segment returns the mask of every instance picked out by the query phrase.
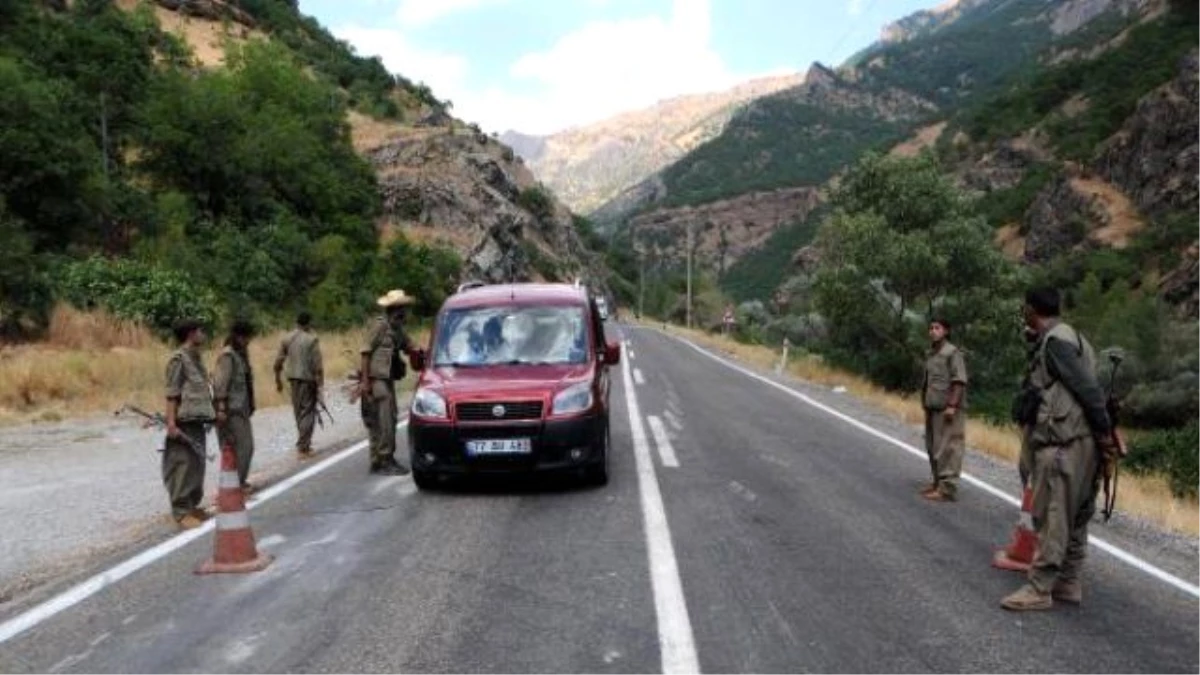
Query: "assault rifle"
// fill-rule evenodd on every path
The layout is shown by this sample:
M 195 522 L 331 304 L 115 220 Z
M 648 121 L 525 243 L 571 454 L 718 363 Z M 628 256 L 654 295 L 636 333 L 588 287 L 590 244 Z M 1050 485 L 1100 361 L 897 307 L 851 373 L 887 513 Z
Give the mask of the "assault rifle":
M 1110 350 L 1108 355 L 1112 368 L 1106 399 L 1106 409 L 1110 422 L 1112 442 L 1116 450 L 1116 454 L 1101 456 L 1101 467 L 1103 478 L 1104 500 L 1102 511 L 1105 522 L 1109 521 L 1115 511 L 1119 473 L 1119 462 L 1127 453 L 1127 448 L 1118 430 L 1118 417 L 1120 410 L 1120 402 L 1115 393 L 1115 386 L 1117 373 L 1124 357 L 1120 350 Z
M 128 412 L 143 418 L 142 428 L 166 429 L 166 419 L 164 414 L 160 412 L 150 413 L 133 404 L 127 403 L 113 413 L 116 417 Z M 215 453 L 211 452 L 205 453 L 203 448 L 192 439 L 185 434 L 181 434 L 180 438 L 198 455 L 211 461 L 215 459 Z M 165 435 L 164 443 L 156 450 L 161 453 L 165 450 Z

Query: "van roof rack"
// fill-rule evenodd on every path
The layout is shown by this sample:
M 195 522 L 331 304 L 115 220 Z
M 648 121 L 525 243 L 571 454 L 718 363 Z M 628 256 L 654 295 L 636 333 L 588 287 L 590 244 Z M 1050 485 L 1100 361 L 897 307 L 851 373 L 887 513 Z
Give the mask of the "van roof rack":
M 476 281 L 470 281 L 459 284 L 456 290 L 456 293 L 460 293 L 477 288 L 483 287 L 487 285 L 485 282 L 474 280 Z

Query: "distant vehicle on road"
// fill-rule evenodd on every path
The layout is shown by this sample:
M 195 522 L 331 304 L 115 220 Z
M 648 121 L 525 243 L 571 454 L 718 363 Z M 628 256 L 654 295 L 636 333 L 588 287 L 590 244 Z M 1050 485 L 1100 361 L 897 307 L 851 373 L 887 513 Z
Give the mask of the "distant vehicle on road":
M 596 299 L 596 304 L 600 319 L 606 321 L 609 319 L 609 310 L 605 297 L 600 297 Z
M 446 300 L 435 320 L 428 363 L 417 363 L 420 373 L 411 406 L 408 433 L 414 483 L 423 490 L 434 486 L 442 477 L 511 472 L 575 472 L 593 484 L 606 484 L 608 477 L 610 367 L 620 363 L 619 343 L 607 341 L 598 302 L 583 287 L 564 284 L 507 284 L 503 285 L 470 285 Z

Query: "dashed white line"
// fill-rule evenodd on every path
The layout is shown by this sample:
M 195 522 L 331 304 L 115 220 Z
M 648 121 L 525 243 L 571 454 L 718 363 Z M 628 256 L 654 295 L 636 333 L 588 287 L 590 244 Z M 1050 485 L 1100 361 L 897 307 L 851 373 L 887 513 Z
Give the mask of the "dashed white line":
M 676 468 L 680 466 L 672 445 L 661 419 L 656 416 L 648 416 L 647 421 L 658 448 L 662 463 L 665 467 Z
M 270 548 L 286 542 L 288 540 L 282 535 L 274 534 L 263 538 L 258 542 L 258 546 L 265 548 Z
M 777 382 L 740 366 L 710 352 L 688 340 L 667 334 L 671 337 L 689 346 L 696 351 L 740 373 L 787 394 L 868 434 L 893 445 L 923 460 L 928 460 L 926 452 L 890 436 L 808 396 Z M 1200 587 L 1176 576 L 1096 536 L 1089 536 L 1089 545 L 1103 551 L 1145 573 L 1192 596 L 1200 598 Z M 1019 507 L 1021 500 L 965 472 L 961 476 L 962 480 L 1013 506 Z
M 634 368 L 633 373 L 634 379 L 637 385 L 641 386 L 645 384 L 645 380 L 642 373 L 640 369 Z
M 682 422 L 676 414 L 669 408 L 664 411 L 664 417 L 667 423 L 678 432 L 682 431 L 684 427 Z
M 623 381 L 629 417 L 648 552 L 651 581 L 655 605 L 662 668 L 664 673 L 699 673 L 699 663 L 693 634 L 664 505 L 640 412 L 628 360 L 623 360 Z
M 180 549 L 213 530 L 215 519 L 207 521 L 197 528 L 183 532 L 124 561 L 72 587 L 60 594 L 0 624 L 0 645 L 65 610 L 77 604 L 145 567 Z M 246 505 L 252 509 L 352 456 L 366 447 L 367 441 L 360 441 L 268 488 L 256 494 Z M 404 428 L 407 424 L 407 420 L 402 420 L 397 428 Z

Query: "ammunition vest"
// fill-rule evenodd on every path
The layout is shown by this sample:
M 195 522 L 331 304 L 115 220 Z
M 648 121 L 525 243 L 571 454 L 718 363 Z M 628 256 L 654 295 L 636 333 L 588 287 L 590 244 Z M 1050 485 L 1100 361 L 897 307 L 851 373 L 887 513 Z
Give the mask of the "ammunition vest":
M 952 381 L 952 375 L 951 360 L 959 349 L 946 340 L 938 351 L 929 355 L 925 363 L 925 380 L 923 390 L 923 407 L 929 410 L 942 410 L 946 408 Z
M 227 410 L 236 413 L 248 414 L 250 410 L 250 404 L 251 396 L 249 388 L 249 364 L 238 352 L 227 346 L 217 358 L 221 359 L 230 358 L 231 368 L 227 404 Z
M 171 359 L 180 359 L 184 376 L 184 383 L 181 389 L 181 398 L 177 415 L 178 421 L 209 422 L 215 419 L 212 391 L 207 373 L 201 359 L 182 348 L 173 353 Z
M 1091 434 L 1084 410 L 1069 389 L 1050 373 L 1047 361 L 1046 344 L 1051 339 L 1060 340 L 1076 349 L 1088 370 L 1095 373 L 1096 363 L 1095 353 L 1089 342 L 1070 326 L 1064 323 L 1058 323 L 1045 334 L 1039 342 L 1031 362 L 1028 377 L 1029 385 L 1038 393 L 1040 400 L 1030 432 L 1030 440 L 1035 446 L 1062 445 Z
M 395 379 L 393 371 L 393 361 L 398 358 L 397 351 L 399 345 L 396 334 L 385 318 L 381 317 L 376 320 L 370 343 L 371 350 L 368 363 L 368 377 L 374 379 Z M 399 377 L 404 377 L 402 372 Z
M 316 336 L 306 331 L 297 329 L 293 331 L 285 338 L 284 343 L 286 358 L 284 368 L 284 377 L 290 380 L 316 380 L 315 363 L 315 352 L 318 348 L 318 340 Z

